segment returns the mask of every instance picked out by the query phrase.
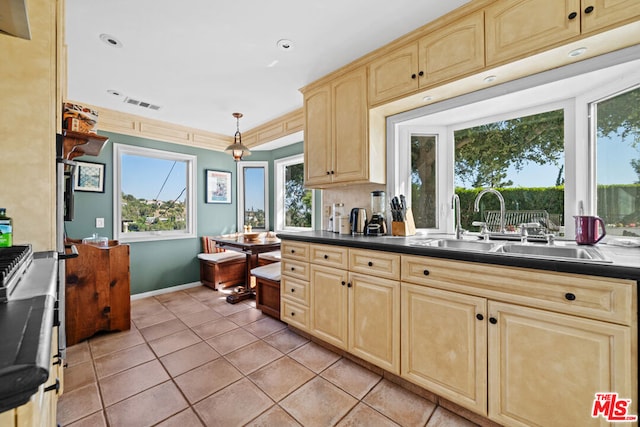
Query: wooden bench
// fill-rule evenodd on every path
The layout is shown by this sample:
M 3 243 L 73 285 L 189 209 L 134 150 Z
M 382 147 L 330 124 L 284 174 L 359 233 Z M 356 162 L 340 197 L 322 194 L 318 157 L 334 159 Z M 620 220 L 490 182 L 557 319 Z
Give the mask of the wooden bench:
M 215 237 L 202 237 L 203 253 L 198 254 L 198 258 L 200 265 L 200 281 L 205 285 L 215 290 L 239 284 L 245 285 L 246 281 L 246 269 L 247 267 L 245 254 L 231 251 L 227 251 L 215 247 Z
M 281 261 L 281 252 L 282 251 L 278 250 L 277 251 L 273 251 L 269 252 L 261 253 L 258 255 L 258 266 L 268 265 L 269 264 L 279 262 Z
M 251 270 L 251 274 L 256 277 L 256 307 L 264 313 L 277 319 L 280 319 L 280 276 L 281 262 L 276 262 L 266 265 L 257 267 Z

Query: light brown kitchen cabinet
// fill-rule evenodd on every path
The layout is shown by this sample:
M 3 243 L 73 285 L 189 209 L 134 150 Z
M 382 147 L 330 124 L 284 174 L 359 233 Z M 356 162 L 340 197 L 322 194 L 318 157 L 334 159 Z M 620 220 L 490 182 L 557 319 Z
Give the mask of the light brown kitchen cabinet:
M 305 132 L 304 145 L 305 167 L 305 186 L 313 188 L 321 188 L 337 184 L 374 182 L 385 183 L 385 154 L 384 147 L 372 147 L 369 142 L 368 131 L 367 75 L 366 68 L 362 67 L 339 77 L 323 85 L 304 92 Z
M 486 416 L 487 412 L 487 346 L 486 299 L 422 286 L 403 283 L 401 291 L 401 319 L 402 376 L 419 385 L 455 402 Z
M 488 329 L 489 412 L 492 419 L 506 426 L 554 425 L 559 427 L 611 425 L 603 418 L 590 418 L 595 393 L 605 391 L 616 391 L 621 396 L 635 397 L 631 385 L 631 332 L 629 327 L 543 311 L 515 305 L 489 301 L 488 309 L 490 322 Z
M 379 252 L 353 249 L 329 245 L 311 245 L 310 250 L 311 325 L 310 332 L 317 337 L 395 374 L 400 373 L 400 306 L 399 255 Z M 391 267 L 390 271 L 384 267 Z
M 281 287 L 280 291 L 281 299 L 281 320 L 304 331 L 308 331 L 310 326 L 309 311 L 310 298 L 309 279 L 309 244 L 297 242 L 281 241 L 281 253 L 282 257 L 281 266 Z
M 590 416 L 595 392 L 614 391 L 632 400 L 631 414 L 637 411 L 637 362 L 632 355 L 637 354 L 636 289 L 636 283 L 628 280 L 489 265 L 425 257 L 403 255 L 401 264 L 402 292 L 402 377 L 505 426 L 553 425 L 557 426 L 608 425 L 603 418 L 595 419 Z
M 59 396 L 62 392 L 63 378 L 63 371 L 58 354 L 58 328 L 53 326 L 51 341 L 51 349 L 49 371 L 49 376 L 46 382 L 39 387 L 37 392 L 33 394 L 28 402 L 16 408 L 0 413 L 0 426 L 5 427 L 36 427 L 55 426 L 57 422 L 57 404 Z
M 310 300 L 311 304 L 310 323 L 310 332 L 317 337 L 330 344 L 342 349 L 348 349 L 348 271 L 312 264 L 310 278 Z
M 129 259 L 129 245 L 122 245 L 112 239 L 107 247 L 100 247 L 89 244 L 75 244 L 80 256 L 66 260 L 66 302 L 65 307 L 66 341 L 69 346 L 88 338 L 100 331 L 121 331 L 130 329 L 130 282 Z
M 417 41 L 400 48 L 370 63 L 369 68 L 369 101 L 372 106 L 451 79 L 480 70 L 484 67 L 484 13 L 480 11 L 471 14 L 451 24 L 429 33 Z
M 582 34 L 592 33 L 636 19 L 640 14 L 640 2 L 633 0 L 500 0 L 486 8 L 486 61 L 488 66 L 507 62 L 547 50 Z

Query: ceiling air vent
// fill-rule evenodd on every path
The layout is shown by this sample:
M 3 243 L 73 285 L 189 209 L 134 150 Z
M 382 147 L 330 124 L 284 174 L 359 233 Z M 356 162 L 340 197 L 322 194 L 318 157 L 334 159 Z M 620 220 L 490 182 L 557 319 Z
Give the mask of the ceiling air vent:
M 133 99 L 128 97 L 127 96 L 124 100 L 125 103 L 133 105 L 136 105 L 143 108 L 154 110 L 158 110 L 162 107 L 150 103 L 138 100 Z

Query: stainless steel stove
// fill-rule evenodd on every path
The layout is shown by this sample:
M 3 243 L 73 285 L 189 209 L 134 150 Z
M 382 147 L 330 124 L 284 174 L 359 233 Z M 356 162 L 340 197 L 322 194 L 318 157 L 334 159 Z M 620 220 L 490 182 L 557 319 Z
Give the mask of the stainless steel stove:
M 21 281 L 31 265 L 33 261 L 33 252 L 30 244 L 29 245 L 15 246 L 5 248 L 0 248 L 0 303 L 7 302 L 10 298 L 13 292 Z

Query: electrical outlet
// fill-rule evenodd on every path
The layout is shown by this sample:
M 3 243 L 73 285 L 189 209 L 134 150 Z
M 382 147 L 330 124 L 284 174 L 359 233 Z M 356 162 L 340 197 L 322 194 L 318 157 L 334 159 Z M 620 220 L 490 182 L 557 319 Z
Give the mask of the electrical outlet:
M 324 216 L 325 218 L 329 218 L 331 216 L 331 212 L 332 206 L 330 205 L 325 205 L 324 208 Z
M 104 218 L 96 218 L 96 225 L 95 223 L 96 228 L 104 228 L 105 224 L 104 223 Z

